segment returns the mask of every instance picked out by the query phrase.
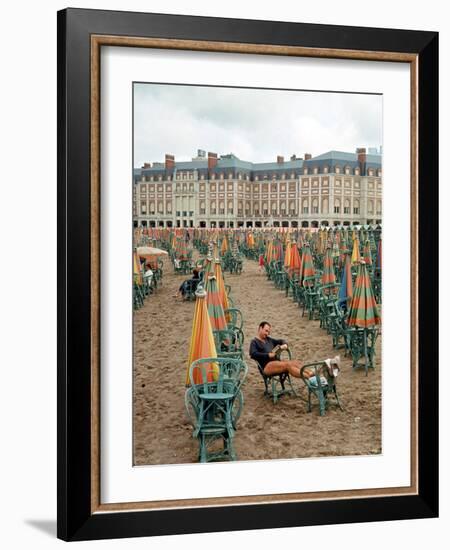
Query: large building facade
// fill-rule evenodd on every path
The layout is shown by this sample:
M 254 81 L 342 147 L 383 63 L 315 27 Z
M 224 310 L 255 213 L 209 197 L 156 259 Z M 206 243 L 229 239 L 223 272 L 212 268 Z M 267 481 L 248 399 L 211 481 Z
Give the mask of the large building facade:
M 166 154 L 164 162 L 145 163 L 140 169 L 134 169 L 133 200 L 133 218 L 135 226 L 158 227 L 196 227 L 219 228 L 258 227 L 312 227 L 382 223 L 382 174 L 381 155 L 372 151 L 368 154 L 365 148 L 358 148 L 355 153 L 332 151 L 313 157 L 306 153 L 303 158 L 292 156 L 288 161 L 279 155 L 274 163 L 254 163 L 241 160 L 232 154 L 219 156 L 199 150 L 197 156 L 188 162 L 176 162 L 173 155 Z

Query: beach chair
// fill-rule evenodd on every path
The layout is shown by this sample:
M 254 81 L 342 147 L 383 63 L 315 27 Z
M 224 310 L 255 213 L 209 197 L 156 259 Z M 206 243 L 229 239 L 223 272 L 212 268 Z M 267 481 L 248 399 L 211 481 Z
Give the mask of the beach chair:
M 341 411 L 343 410 L 339 400 L 339 398 L 336 387 L 336 379 L 324 361 L 322 361 L 304 365 L 300 372 L 301 377 L 307 388 L 308 392 L 308 412 L 312 411 L 311 397 L 314 396 L 317 398 L 319 406 L 319 412 L 320 416 L 325 415 L 325 411 L 329 406 L 331 396 L 334 396 L 337 405 Z M 314 375 L 311 377 L 307 377 L 305 370 L 314 370 Z
M 213 335 L 218 356 L 223 357 L 243 359 L 243 335 L 242 331 L 230 329 L 224 329 L 220 330 L 213 330 Z
M 367 375 L 367 373 L 369 368 L 374 369 L 374 364 L 375 346 L 379 331 L 378 327 L 372 327 L 364 329 L 357 327 L 347 327 L 345 331 L 346 347 L 352 358 L 352 365 L 353 369 L 360 368 L 364 368 Z M 362 358 L 363 362 L 359 362 Z
M 189 374 L 191 385 L 186 391 L 185 402 L 188 418 L 193 426 L 193 436 L 199 440 L 199 462 L 209 462 L 215 460 L 236 460 L 236 454 L 234 450 L 233 441 L 238 420 L 242 412 L 243 406 L 243 397 L 241 388 L 247 374 L 247 365 L 242 361 L 237 359 L 223 358 L 204 358 L 193 362 L 190 367 Z M 218 442 L 222 444 L 218 449 Z
M 264 396 L 272 399 L 274 405 L 284 395 L 291 395 L 298 396 L 293 386 L 289 373 L 285 373 L 270 375 L 265 374 L 263 368 L 258 361 L 254 360 L 260 374 L 263 379 L 265 387 Z M 286 353 L 289 359 L 292 358 L 290 350 L 288 349 L 280 352 L 276 357 L 281 357 L 281 354 Z

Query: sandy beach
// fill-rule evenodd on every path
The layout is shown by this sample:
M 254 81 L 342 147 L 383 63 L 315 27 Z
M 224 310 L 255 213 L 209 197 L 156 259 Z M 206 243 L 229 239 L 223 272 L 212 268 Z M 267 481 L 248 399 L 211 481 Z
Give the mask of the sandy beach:
M 256 262 L 245 260 L 242 275 L 225 274 L 225 282 L 230 285 L 234 304 L 243 312 L 246 356 L 249 372 L 243 387 L 245 403 L 234 442 L 238 460 L 270 459 L 377 454 L 381 452 L 381 338 L 378 338 L 374 369 L 366 377 L 364 369 L 353 370 L 350 358 L 344 357 L 343 350 L 333 349 L 331 336 L 319 327 L 319 322 L 302 316 L 299 307 L 281 291 L 276 289 L 264 273 L 260 273 Z M 143 307 L 134 313 L 134 465 L 192 463 L 197 461 L 198 443 L 192 436 L 192 428 L 186 417 L 184 402 L 187 361 L 194 309 L 194 303 L 175 300 L 172 296 L 186 276 L 175 275 L 170 261 L 165 258 L 163 282 L 155 294 L 148 297 Z M 287 339 L 294 357 L 305 363 L 341 355 L 341 372 L 337 380 L 338 391 L 344 412 L 332 405 L 324 416 L 320 418 L 317 406 L 308 414 L 305 402 L 293 396 L 284 396 L 276 405 L 264 395 L 264 384 L 255 364 L 248 356 L 249 344 L 262 320 L 272 323 L 272 337 Z M 295 388 L 306 398 L 306 388 L 301 380 L 294 379 Z

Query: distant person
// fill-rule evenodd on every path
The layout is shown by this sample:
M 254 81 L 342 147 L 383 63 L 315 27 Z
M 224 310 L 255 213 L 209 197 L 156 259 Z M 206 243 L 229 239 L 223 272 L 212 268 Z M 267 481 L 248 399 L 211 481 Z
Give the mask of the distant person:
M 260 254 L 258 264 L 259 262 L 259 269 L 261 273 L 264 269 L 264 255 L 262 254 Z
M 191 278 L 184 281 L 180 286 L 178 290 L 174 295 L 175 298 L 179 297 L 180 295 L 184 297 L 188 290 L 194 293 L 201 279 L 198 269 L 194 269 L 193 274 Z
M 146 270 L 144 274 L 144 280 L 150 287 L 152 284 L 154 274 L 150 264 L 147 264 L 146 266 Z

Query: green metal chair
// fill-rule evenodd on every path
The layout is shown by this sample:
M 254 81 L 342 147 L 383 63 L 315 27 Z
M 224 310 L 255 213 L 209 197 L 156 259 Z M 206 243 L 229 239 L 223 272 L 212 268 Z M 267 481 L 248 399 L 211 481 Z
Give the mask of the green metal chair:
M 347 327 L 345 331 L 346 346 L 352 358 L 353 366 L 352 364 L 353 369 L 360 368 L 364 368 L 367 376 L 369 368 L 374 369 L 374 364 L 375 346 L 379 331 L 378 327 L 366 328 L 367 329 L 356 327 Z
M 243 333 L 239 330 L 229 329 L 213 330 L 213 334 L 217 353 L 220 357 L 227 357 L 243 359 Z
M 243 397 L 241 388 L 247 374 L 247 365 L 242 361 L 237 359 L 223 358 L 203 358 L 192 363 L 189 372 L 191 387 L 187 389 L 185 396 L 185 404 L 188 417 L 194 428 L 193 434 L 199 441 L 199 462 L 209 462 L 215 460 L 236 460 L 236 454 L 234 450 L 233 441 L 238 420 L 243 408 Z M 222 442 L 222 447 L 217 449 L 217 441 Z M 200 383 L 195 384 L 194 381 L 200 378 Z
M 257 366 L 259 372 L 263 379 L 265 387 L 264 396 L 272 399 L 274 405 L 284 395 L 291 395 L 298 396 L 293 386 L 289 373 L 284 373 L 272 375 L 267 375 L 258 361 L 254 360 Z M 276 355 L 279 359 L 283 353 L 286 353 L 289 359 L 293 358 L 289 349 L 288 349 L 280 351 L 280 353 Z
M 325 415 L 325 411 L 329 406 L 331 396 L 334 396 L 337 406 L 343 411 L 336 388 L 336 379 L 329 370 L 327 364 L 323 361 L 320 362 L 310 363 L 303 366 L 300 373 L 301 377 L 307 388 L 308 392 L 308 412 L 312 411 L 311 397 L 314 396 L 318 399 L 319 411 L 320 416 Z M 311 377 L 307 377 L 305 370 L 314 370 L 314 375 Z

